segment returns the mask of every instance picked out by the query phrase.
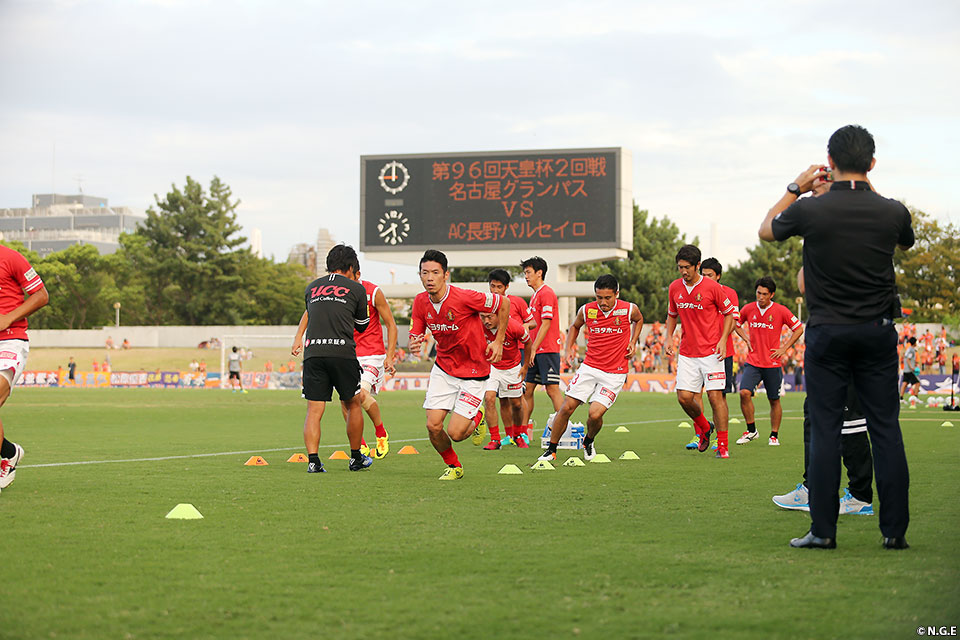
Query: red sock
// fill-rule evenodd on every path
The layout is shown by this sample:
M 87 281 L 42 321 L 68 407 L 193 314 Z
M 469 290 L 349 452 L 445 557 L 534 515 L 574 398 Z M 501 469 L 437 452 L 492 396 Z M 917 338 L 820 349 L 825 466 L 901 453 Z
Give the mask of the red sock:
M 364 438 L 362 436 L 361 439 L 361 446 L 367 446 Z
M 708 421 L 702 412 L 698 417 L 694 419 L 694 425 L 696 432 L 698 435 L 706 433 L 710 431 L 710 426 Z
M 387 433 L 382 423 L 375 426 L 375 433 L 377 438 L 387 437 Z
M 443 452 L 440 452 L 440 454 L 446 464 L 449 466 L 461 467 L 461 464 L 452 446 Z
M 501 439 L 499 425 L 495 426 L 490 426 L 489 428 L 490 436 L 491 440 L 495 441 L 499 441 Z M 507 427 L 505 427 L 505 430 L 510 429 Z
M 515 434 L 516 430 L 516 426 L 506 426 L 505 425 L 504 430 L 507 436 L 513 438 Z
M 472 420 L 475 425 L 475 426 L 479 426 L 480 422 L 483 418 L 483 416 L 482 412 L 478 411 L 474 416 Z
M 717 431 L 717 441 L 718 447 L 728 448 L 728 431 Z

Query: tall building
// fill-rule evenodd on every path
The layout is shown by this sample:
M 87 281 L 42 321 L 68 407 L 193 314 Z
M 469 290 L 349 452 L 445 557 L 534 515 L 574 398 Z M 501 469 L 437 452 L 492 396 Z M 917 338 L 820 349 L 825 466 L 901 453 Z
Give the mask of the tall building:
M 72 195 L 54 194 L 35 194 L 32 198 L 32 206 L 28 208 L 0 208 L 0 232 L 4 240 L 18 241 L 42 256 L 76 245 L 88 244 L 94 246 L 103 254 L 114 253 L 119 246 L 119 234 L 132 232 L 147 219 L 142 211 L 127 207 L 110 207 L 107 199 L 83 194 Z
M 250 240 L 249 238 L 251 253 L 258 258 L 263 258 L 262 239 L 262 234 L 260 228 L 253 228 L 250 234 Z
M 330 250 L 337 242 L 326 228 L 319 228 L 316 242 L 312 245 L 305 243 L 299 243 L 291 249 L 287 259 L 287 263 L 301 264 L 317 277 L 326 273 L 326 257 Z

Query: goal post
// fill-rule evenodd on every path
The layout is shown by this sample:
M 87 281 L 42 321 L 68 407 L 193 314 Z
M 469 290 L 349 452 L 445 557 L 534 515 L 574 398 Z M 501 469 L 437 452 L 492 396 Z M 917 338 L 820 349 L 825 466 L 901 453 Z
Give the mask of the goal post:
M 220 388 L 227 388 L 227 354 L 234 346 L 247 349 L 259 347 L 277 348 L 284 347 L 288 348 L 292 345 L 294 334 L 225 334 L 218 336 L 220 343 Z

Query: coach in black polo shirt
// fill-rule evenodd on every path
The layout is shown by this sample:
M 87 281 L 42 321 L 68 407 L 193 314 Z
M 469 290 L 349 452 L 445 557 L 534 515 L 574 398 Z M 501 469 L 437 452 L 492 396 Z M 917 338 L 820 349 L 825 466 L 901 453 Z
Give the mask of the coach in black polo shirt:
M 830 191 L 818 198 L 798 198 L 831 177 L 826 167 L 815 165 L 800 175 L 768 213 L 758 233 L 763 241 L 781 241 L 795 235 L 804 237 L 803 260 L 809 316 L 806 333 L 806 365 L 808 404 L 812 428 L 808 486 L 812 527 L 804 537 L 791 540 L 791 546 L 805 548 L 835 548 L 839 500 L 841 431 L 848 380 L 852 380 L 864 411 L 873 448 L 880 509 L 879 522 L 885 548 L 902 549 L 908 546 L 904 537 L 909 522 L 908 503 L 909 476 L 899 422 L 897 334 L 892 318 L 900 314 L 892 258 L 896 247 L 909 248 L 915 242 L 909 211 L 900 203 L 877 195 L 865 175 L 875 166 L 873 138 L 866 129 L 851 124 L 836 131 L 828 142 L 828 159 L 833 181 Z

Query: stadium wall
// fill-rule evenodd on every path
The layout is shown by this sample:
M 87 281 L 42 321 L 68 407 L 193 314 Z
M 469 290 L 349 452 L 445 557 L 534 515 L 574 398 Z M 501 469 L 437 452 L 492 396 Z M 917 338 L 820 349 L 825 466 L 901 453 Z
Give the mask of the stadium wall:
M 229 335 L 235 336 L 250 335 L 287 335 L 292 339 L 296 332 L 297 325 L 261 326 L 212 326 L 110 326 L 99 329 L 83 330 L 29 330 L 30 343 L 33 348 L 75 348 L 104 347 L 108 337 L 112 338 L 116 346 L 120 346 L 123 340 L 128 339 L 133 348 L 191 348 L 211 338 Z M 244 346 L 275 346 L 277 340 L 251 338 Z

